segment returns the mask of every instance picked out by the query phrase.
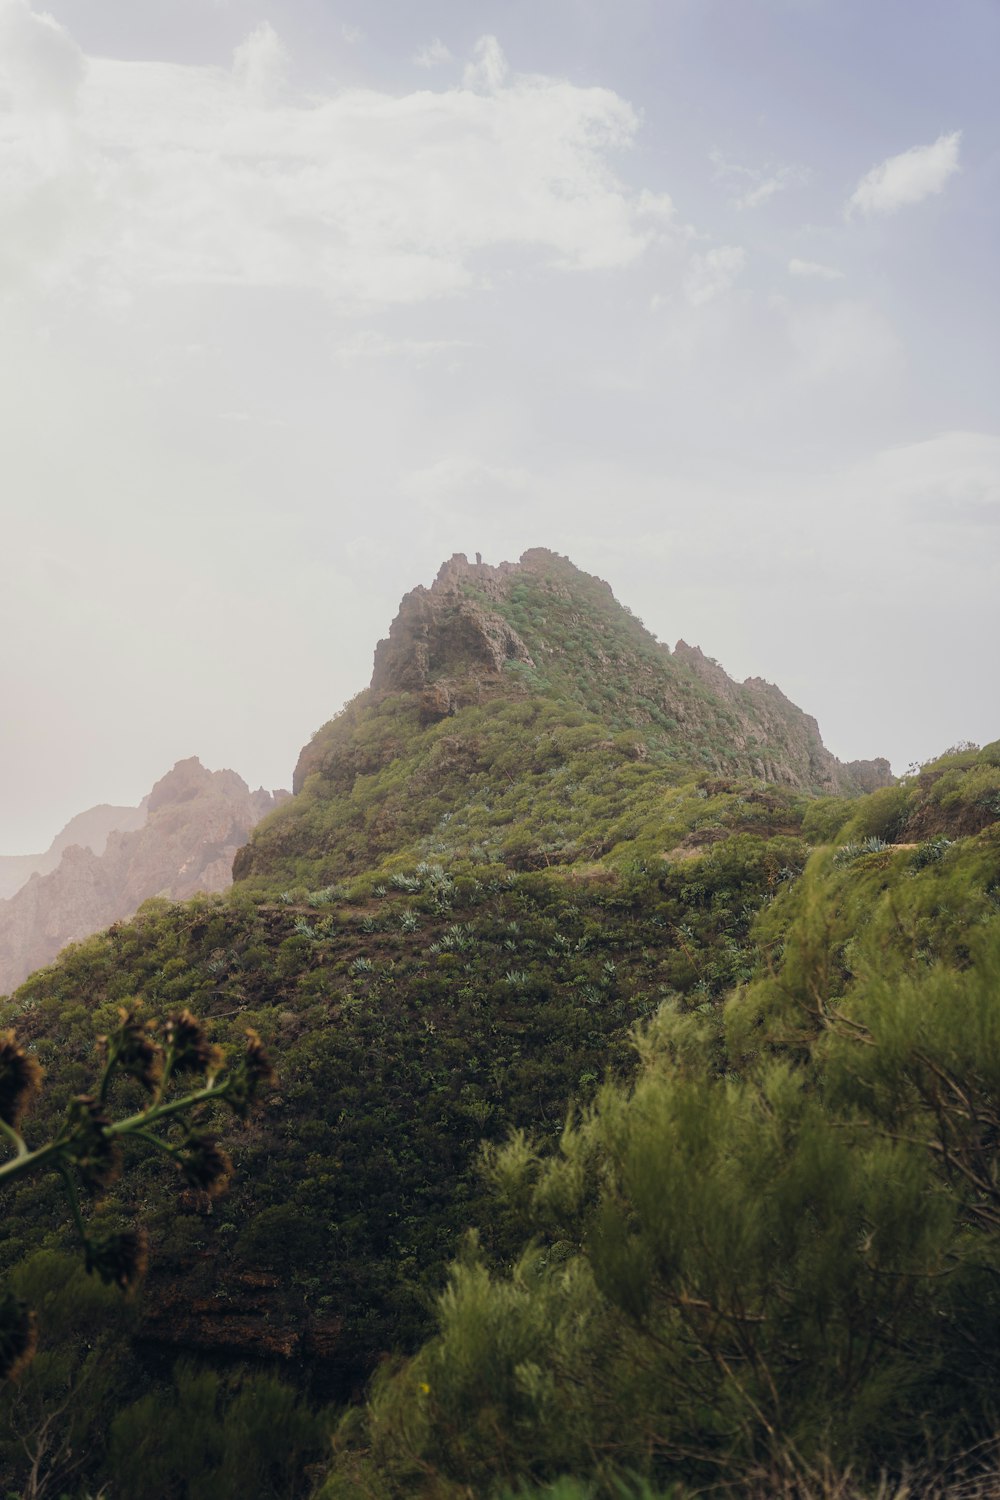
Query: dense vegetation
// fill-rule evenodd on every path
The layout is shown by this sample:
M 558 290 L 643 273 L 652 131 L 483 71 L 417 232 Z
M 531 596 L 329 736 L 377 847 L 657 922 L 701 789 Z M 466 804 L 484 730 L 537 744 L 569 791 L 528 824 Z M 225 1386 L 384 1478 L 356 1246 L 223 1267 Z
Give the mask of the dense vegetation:
M 591 1095 L 607 1069 L 629 1069 L 628 1027 L 674 993 L 706 1006 L 752 969 L 749 927 L 756 910 L 803 867 L 806 845 L 785 833 L 771 838 L 736 832 L 651 878 L 590 871 L 581 874 L 446 873 L 440 866 L 419 867 L 373 886 L 367 878 L 339 890 L 261 903 L 238 894 L 177 907 L 151 902 L 136 921 L 80 945 L 18 993 L 8 1012 L 51 1075 L 35 1123 L 46 1128 L 88 1080 L 94 1033 L 113 1023 L 118 1006 L 141 994 L 151 1015 L 188 1000 L 224 1043 L 251 1025 L 280 1064 L 280 1092 L 263 1119 L 225 1139 L 243 1187 L 202 1216 L 195 1201 L 181 1217 L 165 1191 L 170 1167 L 153 1159 L 128 1176 L 106 1210 L 134 1211 L 155 1192 L 148 1218 L 154 1241 L 154 1277 L 183 1272 L 197 1288 L 260 1271 L 278 1280 L 270 1316 L 290 1325 L 331 1321 L 338 1329 L 331 1359 L 317 1361 L 323 1381 L 342 1395 L 356 1385 L 380 1350 L 412 1341 L 426 1325 L 425 1298 L 484 1193 L 475 1164 L 480 1139 L 502 1140 L 511 1127 L 543 1124 L 558 1132 L 571 1097 Z M 24 1193 L 31 1208 L 8 1221 L 0 1251 L 6 1265 L 36 1242 L 39 1223 L 61 1223 L 58 1195 L 34 1183 Z M 693 788 L 687 812 L 743 825 L 742 795 Z M 765 806 L 788 818 L 788 799 L 774 794 Z
M 682 1476 L 694 1485 L 811 1470 L 827 1459 L 862 1474 L 919 1462 L 931 1440 L 941 1457 L 968 1449 L 994 1432 L 1000 1319 L 1000 840 L 997 827 L 969 842 L 819 852 L 755 924 L 765 972 L 705 1014 L 670 1002 L 636 1035 L 642 1069 L 633 1084 L 610 1081 L 554 1142 L 519 1135 L 485 1161 L 494 1192 L 521 1219 L 524 1248 L 512 1266 L 495 1269 L 472 1242 L 439 1304 L 438 1333 L 403 1371 L 378 1380 L 358 1449 L 354 1418 L 325 1496 L 427 1494 L 487 1493 L 498 1481 L 576 1475 L 610 1496 L 622 1471 L 665 1484 Z
M 138 999 L 151 1019 L 191 1007 L 224 1047 L 258 1032 L 280 1073 L 270 1107 L 222 1130 L 236 1185 L 226 1198 L 176 1188 L 176 1166 L 162 1154 L 129 1154 L 121 1180 L 85 1210 L 90 1224 L 110 1233 L 141 1218 L 151 1233 L 146 1294 L 129 1306 L 86 1279 L 74 1258 L 57 1184 L 34 1179 L 6 1194 L 0 1272 L 40 1312 L 40 1354 L 0 1401 L 0 1474 L 21 1493 L 191 1496 L 497 1496 L 559 1481 L 565 1496 L 617 1495 L 624 1475 L 650 1493 L 850 1465 L 859 1476 L 961 1452 L 993 1431 L 998 1338 L 1000 861 L 1000 748 L 963 749 L 868 797 L 825 797 L 688 762 L 610 665 L 574 669 L 561 636 L 542 683 L 492 693 L 430 723 L 415 692 L 357 703 L 316 740 L 304 791 L 263 826 L 239 884 L 225 897 L 147 904 L 137 918 L 70 949 L 0 1006 L 47 1075 L 31 1124 L 42 1140 L 93 1076 L 95 1044 Z M 646 649 L 639 624 L 601 605 L 600 622 Z M 527 602 L 515 599 L 535 657 L 542 658 Z

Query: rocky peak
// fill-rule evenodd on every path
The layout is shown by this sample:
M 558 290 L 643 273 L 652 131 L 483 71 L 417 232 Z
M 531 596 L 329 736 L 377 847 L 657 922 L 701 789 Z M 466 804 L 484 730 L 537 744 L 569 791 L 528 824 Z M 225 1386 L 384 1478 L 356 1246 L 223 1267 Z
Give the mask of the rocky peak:
M 177 762 L 171 770 L 156 783 L 148 795 L 147 804 L 150 815 L 165 807 L 179 805 L 201 796 L 211 795 L 226 801 L 242 801 L 250 795 L 247 785 L 237 773 L 231 770 L 211 771 L 205 768 L 197 757 L 190 757 Z
M 478 561 L 471 565 L 463 554 L 455 554 L 440 570 L 430 589 L 419 586 L 405 596 L 387 637 L 376 646 L 371 689 L 376 696 L 399 692 L 424 693 L 427 719 L 441 717 L 476 696 L 484 679 L 499 677 L 508 661 L 532 662 L 531 655 L 515 629 L 489 604 L 502 598 L 516 566 L 505 562 L 494 568 Z
M 158 895 L 181 901 L 199 892 L 220 892 L 231 884 L 233 859 L 259 820 L 290 795 L 286 792 L 250 791 L 243 779 L 231 770 L 209 771 L 195 756 L 179 762 L 157 782 L 143 803 L 143 827 L 111 831 L 100 853 L 76 843 L 63 848 L 57 865 L 45 874 L 36 874 L 8 900 L 0 900 L 0 993 L 12 989 L 32 971 L 51 961 L 62 947 L 134 914 L 143 901 Z
M 462 553 L 456 553 L 442 565 L 430 588 L 419 586 L 404 597 L 387 638 L 376 647 L 371 689 L 376 694 L 414 691 L 427 693 L 428 718 L 439 717 L 438 706 L 448 711 L 481 695 L 484 679 L 497 679 L 511 661 L 534 665 L 529 647 L 500 609 L 509 598 L 512 585 L 525 577 L 544 578 L 548 587 L 565 598 L 576 582 L 596 586 L 613 602 L 610 584 L 582 573 L 567 558 L 545 547 L 525 550 L 517 563 L 484 564 L 479 553 L 473 563 Z

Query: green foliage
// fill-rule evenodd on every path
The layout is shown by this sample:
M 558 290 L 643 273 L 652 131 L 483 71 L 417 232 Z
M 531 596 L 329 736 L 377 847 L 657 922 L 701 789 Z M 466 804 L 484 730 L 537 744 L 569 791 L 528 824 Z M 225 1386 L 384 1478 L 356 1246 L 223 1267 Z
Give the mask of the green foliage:
M 170 1389 L 153 1392 L 121 1410 L 112 1423 L 108 1473 L 114 1495 L 123 1500 L 146 1500 L 152 1493 L 164 1500 L 246 1500 L 280 1500 L 303 1491 L 309 1466 L 322 1456 L 328 1444 L 328 1423 L 322 1414 L 314 1413 L 292 1387 L 270 1375 L 237 1370 L 224 1375 L 189 1363 L 179 1363 Z
M 833 843 L 858 810 L 857 798 L 822 797 L 810 802 L 803 811 L 801 828 L 803 838 L 813 845 Z
M 904 782 L 875 792 L 857 802 L 854 815 L 844 828 L 842 835 L 846 840 L 855 840 L 862 843 L 873 836 L 888 842 L 893 842 L 900 837 L 910 810 L 913 790 Z
M 558 1130 L 570 1095 L 591 1096 L 606 1073 L 631 1069 L 628 1027 L 671 993 L 708 1007 L 754 970 L 753 918 L 803 866 L 805 847 L 792 836 L 767 837 L 769 818 L 786 816 L 786 804 L 752 802 L 753 787 L 723 792 L 691 787 L 674 795 L 666 812 L 677 832 L 706 817 L 716 841 L 626 877 L 612 871 L 513 873 L 419 861 L 384 881 L 385 896 L 325 900 L 318 909 L 291 902 L 252 902 L 242 891 L 180 907 L 151 902 L 134 922 L 70 950 L 56 967 L 34 978 L 10 1003 L 25 1036 L 50 1073 L 35 1123 L 42 1132 L 53 1127 L 65 1102 L 92 1074 L 95 1025 L 107 1025 L 127 996 L 141 990 L 152 1014 L 182 986 L 228 1045 L 252 1024 L 281 1061 L 276 1107 L 249 1131 L 226 1129 L 219 1140 L 237 1167 L 241 1191 L 217 1204 L 210 1224 L 191 1206 L 176 1213 L 167 1158 L 136 1164 L 113 1190 L 100 1214 L 116 1226 L 141 1210 L 149 1225 L 155 1262 L 183 1276 L 193 1295 L 238 1288 L 244 1275 L 262 1273 L 278 1282 L 267 1295 L 271 1318 L 300 1327 L 308 1316 L 337 1331 L 334 1356 L 319 1368 L 325 1385 L 346 1396 L 386 1348 L 412 1348 L 427 1329 L 427 1308 L 472 1213 L 484 1221 L 484 1237 L 498 1255 L 512 1243 L 506 1213 L 487 1206 L 476 1166 L 480 1140 L 500 1141 L 511 1126 Z M 58 1204 L 50 1192 L 24 1189 L 0 1235 L 0 1263 L 12 1264 L 40 1231 L 59 1238 Z
M 819 800 L 757 779 L 783 758 L 801 725 L 779 695 L 769 702 L 774 744 L 754 740 L 750 697 L 720 698 L 703 671 L 663 652 L 593 579 L 581 593 L 556 564 L 513 587 L 502 607 L 533 655 L 494 684 L 458 684 L 449 715 L 432 722 L 417 695 L 362 696 L 309 747 L 305 789 L 261 828 L 227 897 L 148 903 L 135 920 L 71 948 L 2 1007 L 48 1082 L 31 1118 L 34 1144 L 47 1142 L 93 1078 L 95 1026 L 110 1036 L 136 993 L 156 1015 L 191 1005 L 229 1046 L 251 1026 L 279 1060 L 279 1090 L 266 1117 L 226 1121 L 217 1143 L 238 1169 L 242 1191 L 214 1204 L 195 1182 L 174 1196 L 181 1139 L 150 1155 L 128 1144 L 124 1172 L 87 1220 L 116 1235 L 142 1215 L 160 1271 L 134 1341 L 123 1324 L 101 1378 L 118 1418 L 82 1481 L 113 1494 L 301 1494 L 318 1453 L 316 1419 L 301 1395 L 245 1359 L 289 1359 L 320 1396 L 354 1397 L 377 1366 L 370 1410 L 347 1417 L 323 1495 L 447 1497 L 550 1486 L 552 1495 L 664 1494 L 830 1455 L 865 1466 L 879 1450 L 904 1462 L 928 1413 L 948 1443 L 981 1435 L 995 1363 L 992 1155 L 991 991 L 997 894 L 997 748 L 960 751 L 872 798 Z M 66 1243 L 58 1181 L 16 1182 L 0 1233 L 0 1266 L 17 1273 L 32 1250 Z M 161 1352 L 211 1328 L 218 1355 L 165 1385 Z M 939 1079 L 942 1069 L 976 1101 L 971 1122 Z M 71 1361 L 83 1343 L 68 1325 L 52 1354 Z
M 885 847 L 845 865 L 822 853 L 757 921 L 773 969 L 731 996 L 723 1025 L 670 1002 L 637 1036 L 642 1068 L 633 1085 L 610 1081 L 555 1141 L 518 1135 L 488 1156 L 488 1178 L 528 1240 L 510 1271 L 497 1270 L 473 1241 L 439 1302 L 437 1332 L 411 1363 L 375 1382 L 363 1430 L 365 1461 L 382 1495 L 494 1493 L 503 1487 L 571 1475 L 606 1497 L 629 1472 L 656 1484 L 713 1485 L 832 1462 L 862 1474 L 920 1461 L 931 1430 L 938 1460 L 992 1434 L 1000 1338 L 1000 1006 L 1000 838 L 984 834 L 926 862 Z M 331 1484 L 358 1464 L 357 1438 L 346 1428 Z
M 38 1311 L 39 1347 L 27 1369 L 0 1389 L 0 1473 L 8 1486 L 16 1485 L 26 1493 L 56 1495 L 75 1481 L 84 1462 L 100 1467 L 107 1457 L 108 1414 L 127 1398 L 130 1361 L 128 1335 L 135 1322 L 135 1309 L 102 1283 L 87 1275 L 77 1258 L 42 1250 L 25 1259 L 10 1279 L 14 1293 Z M 34 1489 L 27 1488 L 33 1474 Z

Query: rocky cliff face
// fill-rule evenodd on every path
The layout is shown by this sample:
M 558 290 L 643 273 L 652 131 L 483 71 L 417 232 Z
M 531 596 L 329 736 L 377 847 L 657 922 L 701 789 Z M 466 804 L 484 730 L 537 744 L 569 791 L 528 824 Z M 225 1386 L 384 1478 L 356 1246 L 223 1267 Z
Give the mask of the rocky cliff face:
M 141 827 L 146 817 L 145 802 L 136 807 L 115 806 L 100 804 L 72 818 L 44 853 L 20 855 L 0 855 L 0 900 L 9 898 L 35 874 L 47 874 L 58 865 L 64 851 L 72 845 L 79 845 L 98 855 L 103 853 L 110 833 L 114 831 L 128 832 Z
M 431 588 L 419 587 L 405 596 L 387 637 L 376 647 L 372 682 L 359 707 L 373 709 L 390 694 L 413 695 L 419 703 L 421 722 L 428 725 L 497 696 L 535 694 L 567 700 L 617 729 L 641 730 L 649 745 L 715 771 L 737 773 L 814 792 L 852 794 L 891 784 L 892 775 L 886 759 L 842 764 L 824 747 L 816 720 L 791 703 L 778 688 L 756 677 L 739 684 L 698 648 L 679 640 L 674 651 L 659 643 L 614 597 L 609 585 L 545 548 L 527 550 L 518 563 L 493 566 L 457 554 L 442 566 Z M 299 791 L 310 773 L 329 767 L 330 736 L 324 730 L 301 755 L 293 785 Z
M 849 794 L 869 792 L 892 783 L 891 767 L 885 758 L 842 763 L 824 746 L 816 719 L 793 704 L 778 687 L 761 678 L 749 678 L 738 684 L 700 650 L 680 640 L 673 651 L 674 660 L 682 663 L 722 701 L 732 709 L 736 720 L 733 747 L 753 758 L 755 772 L 765 781 L 800 786 L 826 793 Z M 762 740 L 767 749 L 754 754 Z
M 158 895 L 181 901 L 201 891 L 221 891 L 229 886 L 234 855 L 259 820 L 288 796 L 288 792 L 251 791 L 235 771 L 208 772 L 196 758 L 181 761 L 155 785 L 140 809 L 125 810 L 142 816 L 142 826 L 107 833 L 102 853 L 76 842 L 62 848 L 57 866 L 46 874 L 35 874 L 13 897 L 0 902 L 0 993 L 9 992 L 34 970 L 50 962 L 65 945 L 133 915 L 143 901 Z

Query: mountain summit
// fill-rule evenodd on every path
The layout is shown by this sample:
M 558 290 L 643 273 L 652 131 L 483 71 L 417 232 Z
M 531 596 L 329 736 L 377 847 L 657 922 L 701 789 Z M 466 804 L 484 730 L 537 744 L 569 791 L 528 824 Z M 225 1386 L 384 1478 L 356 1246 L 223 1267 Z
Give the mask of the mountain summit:
M 738 684 L 697 647 L 661 645 L 601 580 L 541 547 L 525 552 L 518 563 L 493 566 L 457 554 L 444 564 L 430 588 L 418 587 L 405 596 L 387 637 L 376 647 L 371 685 L 315 736 L 299 757 L 293 785 L 300 797 L 264 825 L 236 861 L 235 877 L 307 874 L 310 880 L 336 879 L 380 858 L 402 853 L 504 861 L 516 869 L 604 856 L 629 837 L 623 824 L 632 794 L 698 771 L 780 785 L 808 793 L 858 794 L 892 783 L 886 759 L 842 764 L 824 747 L 817 724 L 776 687 L 756 677 Z

